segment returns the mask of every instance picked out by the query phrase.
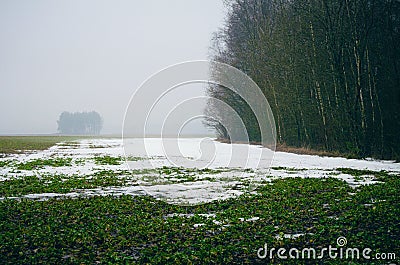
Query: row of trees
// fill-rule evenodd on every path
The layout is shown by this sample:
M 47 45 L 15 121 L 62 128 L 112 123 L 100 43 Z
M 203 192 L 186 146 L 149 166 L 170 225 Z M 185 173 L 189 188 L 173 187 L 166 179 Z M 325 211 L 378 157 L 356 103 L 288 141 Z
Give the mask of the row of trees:
M 88 112 L 77 112 L 73 113 L 64 111 L 60 115 L 58 122 L 57 120 L 58 126 L 58 131 L 62 134 L 87 135 L 98 135 L 102 128 L 103 124 L 103 120 L 99 113 L 94 111 Z
M 213 59 L 236 67 L 248 74 L 260 87 L 268 100 L 274 113 L 277 130 L 277 142 L 293 146 L 313 148 L 383 158 L 400 158 L 400 1 L 392 0 L 233 0 L 228 3 L 229 10 L 225 26 L 214 35 Z M 248 106 L 234 95 L 222 87 L 213 85 L 209 89 L 209 94 L 226 102 L 243 115 L 251 140 L 259 140 L 258 125 Z M 218 129 L 221 137 L 227 137 L 219 124 L 210 121 L 209 125 Z M 207 111 L 218 112 L 218 107 L 210 105 Z

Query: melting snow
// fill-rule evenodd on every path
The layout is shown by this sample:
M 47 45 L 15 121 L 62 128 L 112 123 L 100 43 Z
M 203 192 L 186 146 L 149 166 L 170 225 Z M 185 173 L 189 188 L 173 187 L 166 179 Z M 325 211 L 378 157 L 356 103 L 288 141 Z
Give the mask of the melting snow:
M 24 198 L 43 199 L 58 197 L 67 197 L 128 194 L 135 195 L 150 194 L 156 197 L 191 204 L 211 201 L 218 199 L 225 199 L 237 196 L 245 192 L 239 188 L 245 181 L 252 181 L 256 183 L 262 181 L 270 181 L 275 178 L 296 177 L 311 178 L 332 177 L 344 180 L 352 186 L 357 186 L 376 182 L 372 176 L 365 176 L 360 180 L 356 180 L 353 176 L 336 171 L 335 168 L 349 168 L 363 170 L 384 171 L 400 174 L 400 164 L 392 161 L 382 161 L 369 159 L 361 160 L 336 157 L 325 157 L 278 152 L 274 154 L 271 150 L 254 145 L 227 144 L 214 141 L 215 157 L 206 167 L 213 169 L 222 169 L 221 172 L 215 173 L 197 174 L 194 170 L 196 179 L 180 183 L 156 182 L 142 181 L 138 182 L 141 186 L 108 187 L 93 189 L 85 189 L 63 194 L 54 193 L 34 194 L 23 195 Z M 126 151 L 132 149 L 138 141 L 144 141 L 136 138 L 126 139 L 87 139 L 70 143 L 61 143 L 46 150 L 32 153 L 16 154 L 0 158 L 1 161 L 8 161 L 12 163 L 0 168 L 0 181 L 30 175 L 35 175 L 39 177 L 46 174 L 62 174 L 68 177 L 72 175 L 87 176 L 101 170 L 141 170 L 175 166 L 181 162 L 189 160 L 195 169 L 198 164 L 200 169 L 206 162 L 198 155 L 201 154 L 200 146 L 201 138 L 179 139 L 179 146 L 184 152 L 185 156 L 167 156 L 163 148 L 163 139 L 153 138 L 145 139 L 147 154 L 133 161 L 124 162 L 119 165 L 96 165 L 93 158 L 100 155 L 106 155 L 114 157 L 123 157 Z M 47 166 L 37 170 L 17 170 L 14 165 L 36 159 L 58 158 L 72 158 L 72 166 L 53 167 Z M 238 167 L 239 161 L 232 162 L 231 155 L 234 150 L 239 151 L 247 150 L 243 153 L 247 163 L 242 167 Z M 137 157 L 135 152 L 129 153 L 125 155 Z M 132 147 L 123 149 L 124 144 Z M 180 174 L 170 174 L 176 178 Z M 254 221 L 259 217 L 255 217 L 249 221 Z

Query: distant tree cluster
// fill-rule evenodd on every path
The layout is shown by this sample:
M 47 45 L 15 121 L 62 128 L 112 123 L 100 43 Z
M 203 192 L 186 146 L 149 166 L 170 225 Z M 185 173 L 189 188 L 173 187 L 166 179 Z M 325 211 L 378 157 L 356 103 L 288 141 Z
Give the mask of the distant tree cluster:
M 225 26 L 214 36 L 213 54 L 214 60 L 232 65 L 245 72 L 259 85 L 269 102 L 274 113 L 277 129 L 277 141 L 291 146 L 306 147 L 381 158 L 400 158 L 400 1 L 396 0 L 233 0 L 228 2 L 229 10 Z M 258 125 L 249 107 L 229 91 L 219 86 L 214 85 L 209 88 L 210 95 L 226 102 L 241 114 L 250 136 L 250 140 L 259 141 Z M 219 123 L 210 120 L 209 125 L 216 128 L 222 138 L 225 132 Z M 207 111 L 218 112 L 218 106 L 210 105 Z
M 88 112 L 75 112 L 73 113 L 65 111 L 60 114 L 59 120 L 57 121 L 58 125 L 58 131 L 62 134 L 87 135 L 98 135 L 102 128 L 103 124 L 103 120 L 99 113 L 94 111 Z

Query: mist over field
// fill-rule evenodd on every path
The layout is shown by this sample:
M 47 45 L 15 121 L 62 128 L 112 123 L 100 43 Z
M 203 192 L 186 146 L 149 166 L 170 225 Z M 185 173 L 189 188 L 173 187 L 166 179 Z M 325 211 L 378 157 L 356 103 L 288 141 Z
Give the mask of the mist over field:
M 225 11 L 221 1 L 146 1 L 58 1 L 42 0 L 38 1 L 0 1 L 0 99 L 0 134 L 24 134 L 57 133 L 57 121 L 61 112 L 98 111 L 104 119 L 103 134 L 121 134 L 124 111 L 132 94 L 150 75 L 172 64 L 195 59 L 207 59 L 212 33 L 222 25 Z M 206 132 L 201 122 L 188 132 Z

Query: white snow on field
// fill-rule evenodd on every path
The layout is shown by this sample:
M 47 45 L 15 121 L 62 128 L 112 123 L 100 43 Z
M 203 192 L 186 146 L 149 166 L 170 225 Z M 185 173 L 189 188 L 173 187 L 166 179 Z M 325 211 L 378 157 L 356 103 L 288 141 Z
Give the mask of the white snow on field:
M 55 197 L 66 197 L 127 194 L 136 195 L 148 194 L 169 200 L 188 203 L 196 203 L 228 198 L 240 195 L 244 192 L 237 188 L 244 181 L 270 181 L 275 178 L 296 177 L 334 177 L 344 180 L 354 187 L 375 182 L 373 177 L 365 176 L 360 180 L 334 169 L 341 168 L 348 168 L 377 171 L 383 171 L 400 174 L 400 164 L 392 161 L 366 160 L 349 159 L 337 157 L 324 157 L 277 152 L 256 145 L 230 144 L 222 143 L 208 139 L 194 138 L 172 139 L 148 138 L 114 139 L 87 139 L 70 143 L 61 143 L 46 150 L 37 152 L 12 155 L 0 158 L 0 161 L 12 161 L 7 165 L 0 168 L 0 181 L 31 175 L 42 176 L 46 174 L 62 174 L 68 177 L 73 175 L 86 176 L 101 170 L 140 170 L 167 167 L 198 168 L 221 169 L 219 173 L 196 174 L 196 180 L 179 183 L 168 183 L 163 176 L 157 176 L 164 181 L 148 181 L 138 178 L 137 186 L 109 187 L 80 190 L 64 194 L 51 193 L 39 194 L 29 194 L 22 197 L 37 199 L 43 199 Z M 50 158 L 72 158 L 72 166 L 52 167 L 48 166 L 35 170 L 17 170 L 15 165 L 36 159 L 48 159 Z M 117 165 L 97 165 L 92 158 L 105 155 L 122 158 L 125 154 L 130 161 Z M 177 181 L 179 176 L 177 172 L 173 172 L 166 177 Z M 138 148 L 144 143 L 145 149 Z
M 383 170 L 387 171 L 400 172 L 400 163 L 396 163 L 393 161 L 371 160 L 373 159 L 365 160 L 353 159 L 349 159 L 338 157 L 323 157 L 311 155 L 301 155 L 283 152 L 275 152 L 274 160 L 273 161 L 272 166 L 277 167 L 283 167 L 303 169 L 326 169 L 345 168 L 362 169 L 375 171 L 379 171 Z
M 231 152 L 235 150 L 244 151 L 248 150 L 248 156 L 244 157 L 249 160 L 245 168 L 257 168 L 262 151 L 265 153 L 260 159 L 267 159 L 273 156 L 272 164 L 267 164 L 273 167 L 283 167 L 303 169 L 328 169 L 343 168 L 366 169 L 376 171 L 385 170 L 387 171 L 400 172 L 400 163 L 396 163 L 392 161 L 368 160 L 349 159 L 337 157 L 324 157 L 309 155 L 301 155 L 283 152 L 276 152 L 274 153 L 270 150 L 257 145 L 227 144 L 214 141 L 216 157 L 209 166 L 210 168 L 229 167 L 230 159 L 232 156 Z M 179 143 L 182 148 L 182 152 L 187 157 L 197 157 L 200 152 L 199 145 L 201 138 L 184 138 L 179 140 Z M 149 157 L 160 156 L 165 158 L 166 151 L 163 148 L 163 144 L 161 138 L 149 138 L 144 140 L 147 148 L 146 150 Z M 126 142 L 134 145 L 135 141 L 143 141 L 140 139 L 131 139 Z M 160 161 L 160 165 L 172 165 L 165 161 Z M 244 148 L 239 147 L 244 146 Z

